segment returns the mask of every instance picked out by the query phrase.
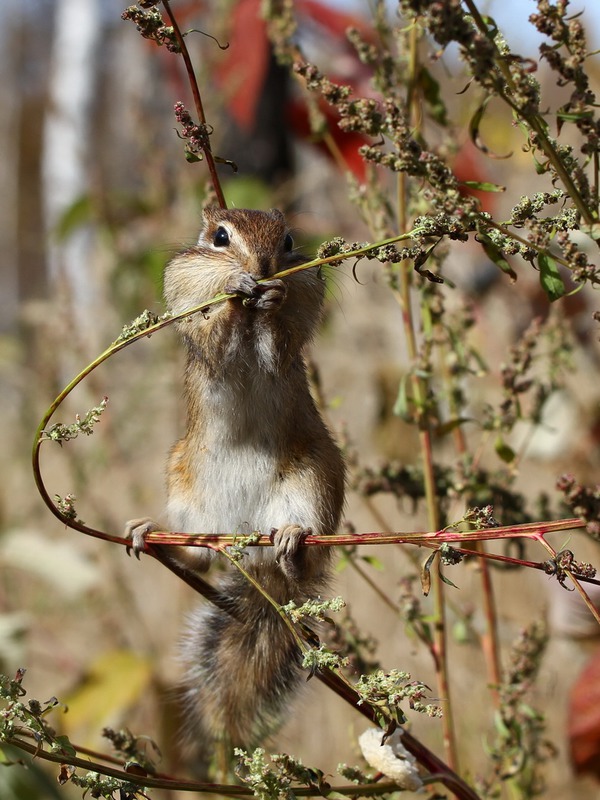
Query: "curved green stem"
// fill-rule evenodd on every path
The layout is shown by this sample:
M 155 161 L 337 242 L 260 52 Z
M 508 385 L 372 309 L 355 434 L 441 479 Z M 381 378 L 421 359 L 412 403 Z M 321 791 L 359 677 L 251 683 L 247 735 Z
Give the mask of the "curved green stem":
M 82 533 L 109 541 L 125 544 L 123 537 L 115 537 L 70 518 L 61 513 L 47 491 L 41 472 L 40 461 L 40 447 L 44 440 L 43 433 L 52 417 L 66 398 L 84 379 L 109 358 L 141 338 L 148 337 L 169 325 L 198 313 L 212 306 L 233 298 L 235 294 L 221 293 L 176 315 L 163 319 L 123 339 L 119 339 L 114 342 L 81 371 L 59 394 L 47 410 L 37 427 L 32 448 L 32 462 L 35 484 L 45 504 L 54 515 L 67 526 Z M 329 264 L 336 264 L 350 258 L 358 258 L 379 247 L 409 238 L 411 234 L 404 234 L 343 253 L 338 253 L 325 258 L 317 258 L 279 272 L 267 279 L 260 279 L 259 283 L 269 280 L 283 278 L 309 268 L 316 268 Z

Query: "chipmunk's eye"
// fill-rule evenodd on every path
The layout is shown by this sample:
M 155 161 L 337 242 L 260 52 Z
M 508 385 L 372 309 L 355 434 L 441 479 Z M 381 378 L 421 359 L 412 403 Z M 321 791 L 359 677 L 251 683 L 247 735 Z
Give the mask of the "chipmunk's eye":
M 230 237 L 228 232 L 223 226 L 219 226 L 214 234 L 213 243 L 215 247 L 224 247 L 230 244 Z
M 294 243 L 293 237 L 292 237 L 290 233 L 287 233 L 284 239 L 284 250 L 285 252 L 289 252 L 293 249 Z

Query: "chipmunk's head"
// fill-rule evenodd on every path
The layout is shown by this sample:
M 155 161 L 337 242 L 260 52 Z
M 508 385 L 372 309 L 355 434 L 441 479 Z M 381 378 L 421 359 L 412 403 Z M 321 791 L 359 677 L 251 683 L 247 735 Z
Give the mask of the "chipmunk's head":
M 207 207 L 204 212 L 204 224 L 197 245 L 216 259 L 248 272 L 258 279 L 267 278 L 294 264 L 302 263 L 303 259 L 294 253 L 294 240 L 286 224 L 284 216 L 280 211 L 274 209 L 266 212 L 256 210 L 240 209 L 227 210 L 216 207 Z
M 283 214 L 279 210 L 263 211 L 209 207 L 204 212 L 204 224 L 197 243 L 175 257 L 165 268 L 164 293 L 169 311 L 177 315 L 223 294 L 235 295 L 227 305 L 217 304 L 212 309 L 204 308 L 204 313 L 191 315 L 177 326 L 187 340 L 209 337 L 214 320 L 221 314 L 227 314 L 229 326 L 242 325 L 246 336 L 251 322 L 258 340 L 266 342 L 268 325 L 278 330 L 277 342 L 281 349 L 296 354 L 315 331 L 320 317 L 326 286 L 316 267 L 301 270 L 284 277 L 284 286 L 267 288 L 266 284 L 277 274 L 307 261 L 294 248 L 294 243 Z M 256 290 L 257 282 L 263 282 L 264 291 Z M 255 332 L 262 329 L 262 337 Z

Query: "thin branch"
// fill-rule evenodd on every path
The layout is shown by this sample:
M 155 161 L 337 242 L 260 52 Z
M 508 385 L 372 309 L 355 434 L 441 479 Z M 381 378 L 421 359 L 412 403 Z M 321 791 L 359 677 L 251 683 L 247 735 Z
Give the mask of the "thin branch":
M 207 783 L 148 775 L 142 776 L 129 772 L 124 769 L 115 769 L 100 761 L 94 761 L 63 753 L 57 753 L 46 751 L 18 736 L 4 738 L 3 743 L 19 749 L 37 758 L 57 764 L 68 764 L 131 784 L 140 788 L 154 788 L 175 791 L 205 793 L 230 797 L 253 797 L 254 793 L 251 787 L 229 784 Z M 329 791 L 351 797 L 371 796 L 385 794 L 397 791 L 398 787 L 396 783 L 391 781 L 381 781 L 360 785 L 351 785 L 331 786 Z M 431 783 L 433 779 L 446 784 L 449 788 L 465 786 L 465 790 L 457 792 L 457 796 L 466 800 L 480 800 L 458 777 L 448 773 L 440 762 L 442 768 L 426 780 Z M 305 797 L 323 797 L 322 790 L 316 787 L 293 786 L 294 796 Z M 112 757 L 99 754 L 102 760 L 113 761 Z M 86 752 L 87 749 L 72 745 L 79 752 Z M 405 741 L 408 750 L 410 746 Z
M 185 40 L 170 6 L 169 0 L 162 0 L 165 11 L 173 28 L 176 39 L 180 48 L 192 93 L 197 114 L 201 125 L 206 128 L 207 124 L 201 96 L 194 69 Z M 217 170 L 208 135 L 204 139 L 203 151 L 210 174 L 213 187 L 220 207 L 227 208 L 226 203 Z
M 568 195 L 570 196 L 579 212 L 588 225 L 592 225 L 597 219 L 593 212 L 589 209 L 562 160 L 547 136 L 544 122 L 539 115 L 526 114 L 505 92 L 499 92 L 500 96 L 520 117 L 526 121 L 537 136 L 542 150 L 552 164 L 564 185 Z M 465 4 L 473 18 L 480 32 L 486 36 L 494 48 L 496 64 L 508 86 L 514 93 L 515 89 L 514 82 L 506 61 L 499 51 L 494 38 L 490 34 L 489 28 L 475 4 L 474 0 L 465 0 Z
M 466 542 L 486 541 L 519 538 L 537 539 L 546 534 L 585 527 L 585 521 L 579 518 L 567 518 L 563 519 L 496 527 L 478 530 L 457 532 L 446 528 L 438 531 L 395 532 L 391 533 L 370 532 L 324 536 L 309 535 L 302 541 L 305 546 L 318 546 L 412 544 L 418 545 Z M 152 531 L 146 535 L 145 540 L 148 544 L 179 545 L 219 548 L 223 546 L 230 546 L 239 542 L 239 534 L 212 534 Z M 263 535 L 254 543 L 248 543 L 248 547 L 273 545 L 268 535 Z M 120 544 L 131 544 L 123 539 L 119 539 Z

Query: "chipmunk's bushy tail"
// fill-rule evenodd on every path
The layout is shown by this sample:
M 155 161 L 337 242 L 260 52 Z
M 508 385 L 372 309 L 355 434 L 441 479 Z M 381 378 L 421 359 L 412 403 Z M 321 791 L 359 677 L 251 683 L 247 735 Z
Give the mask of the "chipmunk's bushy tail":
M 214 749 L 214 742 L 222 742 L 228 747 L 255 747 L 279 726 L 287 706 L 302 680 L 301 655 L 287 627 L 271 604 L 239 573 L 230 573 L 220 580 L 217 587 L 223 598 L 220 608 L 211 604 L 202 606 L 190 615 L 182 646 L 185 674 L 182 688 L 187 738 L 201 760 L 205 760 L 207 750 Z M 282 580 L 279 586 L 266 588 L 276 601 L 283 603 L 293 598 L 289 588 Z

